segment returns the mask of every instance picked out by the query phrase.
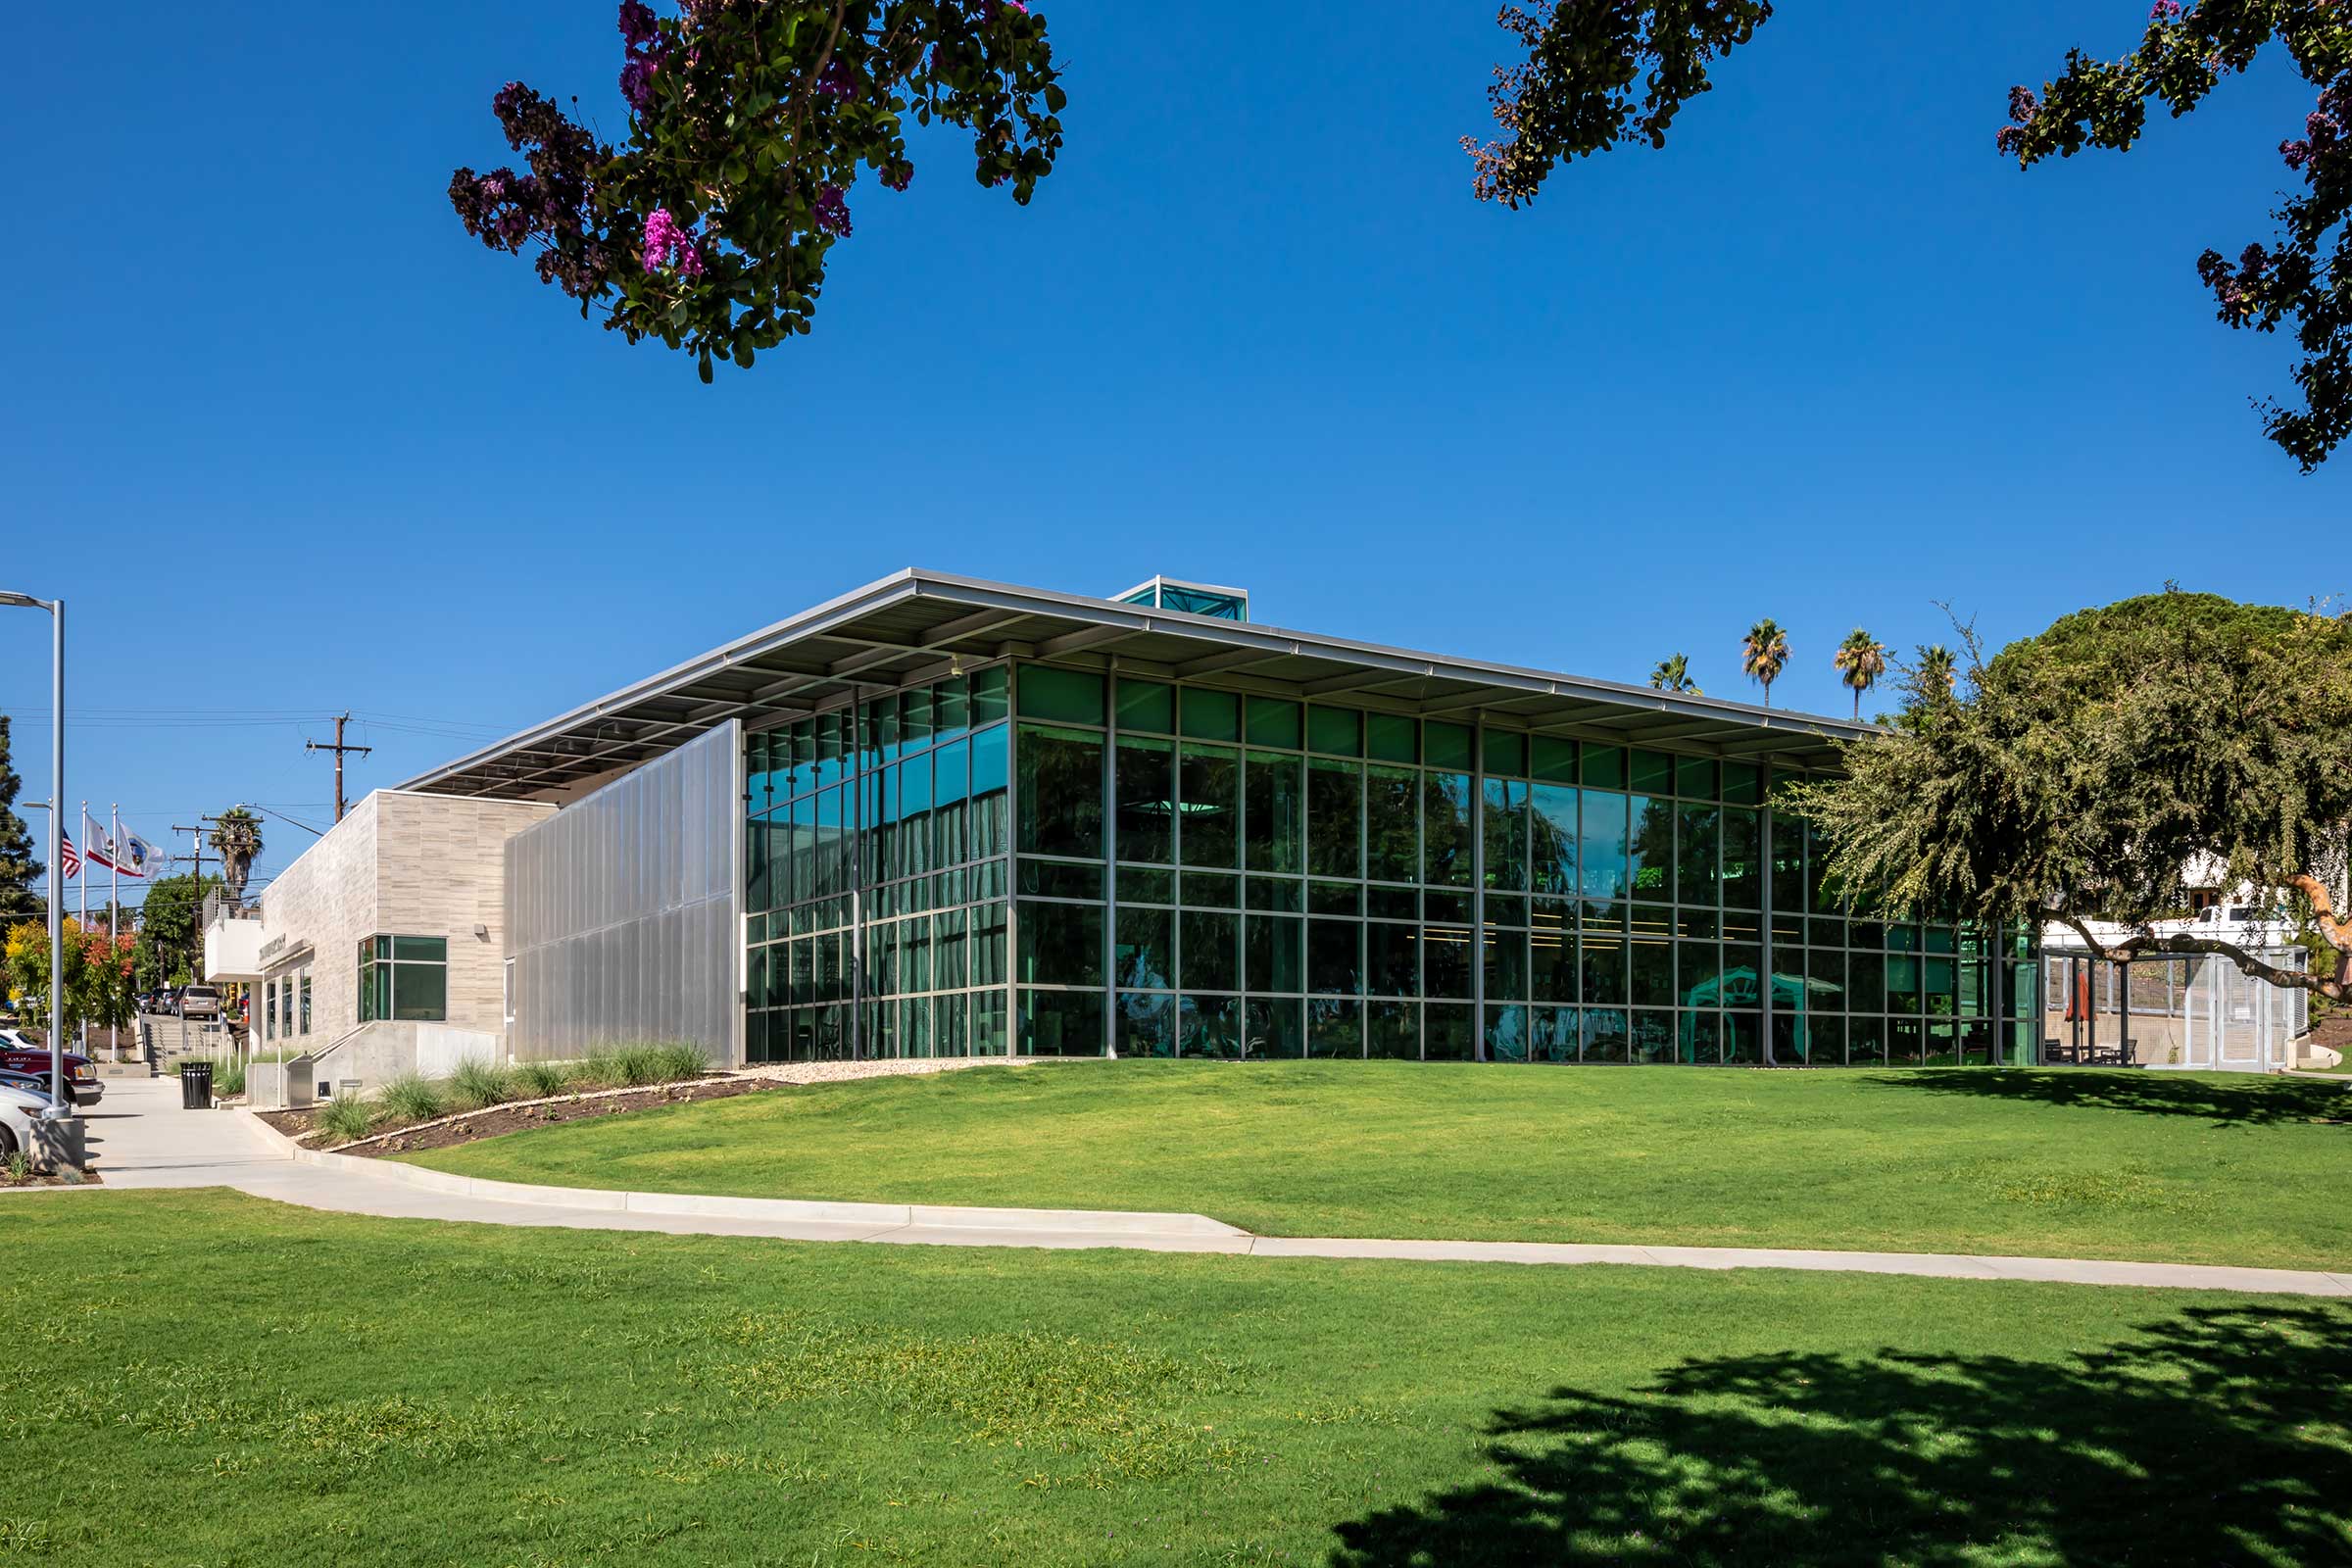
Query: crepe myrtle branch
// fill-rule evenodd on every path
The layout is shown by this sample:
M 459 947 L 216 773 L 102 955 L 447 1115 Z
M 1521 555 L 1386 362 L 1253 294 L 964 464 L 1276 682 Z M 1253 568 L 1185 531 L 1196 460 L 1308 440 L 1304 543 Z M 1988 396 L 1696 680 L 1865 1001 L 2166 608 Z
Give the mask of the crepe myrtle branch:
M 970 132 L 975 179 L 1025 205 L 1056 160 L 1066 98 L 1057 81 L 1043 19 L 1023 0 L 678 0 L 671 16 L 641 0 L 620 0 L 617 17 L 624 47 L 618 88 L 631 113 L 626 139 L 610 146 L 556 101 L 514 81 L 492 102 L 501 129 L 524 168 L 456 171 L 449 198 L 466 230 L 494 251 L 537 250 L 537 271 L 632 342 L 653 338 L 695 357 L 705 381 L 720 357 L 749 368 L 757 351 L 809 329 L 832 247 L 853 233 L 849 196 L 865 171 L 888 190 L 906 191 L 914 172 L 909 127 L 949 124 Z
M 2186 934 L 2157 934 L 2141 927 L 2120 941 L 2103 942 L 2081 917 L 2062 907 L 2048 910 L 2048 915 L 2076 933 L 2097 959 L 2122 963 L 2152 956 L 2216 956 L 2227 959 L 2243 974 L 2282 988 L 2304 990 L 2338 1003 L 2352 999 L 2352 989 L 2331 976 L 2277 967 L 2234 944 Z M 2330 944 L 2343 951 L 2348 945 L 2340 939 L 2349 933 L 2331 916 L 2327 916 L 2322 930 Z M 2298 886 L 2310 878 L 2292 878 L 2289 884 Z M 2326 901 L 2326 888 L 2320 886 L 2320 899 Z

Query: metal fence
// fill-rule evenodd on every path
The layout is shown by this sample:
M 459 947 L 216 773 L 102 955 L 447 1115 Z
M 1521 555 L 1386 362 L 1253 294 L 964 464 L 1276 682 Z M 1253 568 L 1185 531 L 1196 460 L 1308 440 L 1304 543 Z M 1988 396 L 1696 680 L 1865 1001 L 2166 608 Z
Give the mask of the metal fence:
M 740 807 L 741 725 L 733 721 L 635 770 L 506 841 L 506 915 L 510 941 L 508 1047 L 514 1059 L 564 1059 L 606 1044 L 683 1041 L 701 1046 L 720 1064 L 741 1061 L 739 980 L 741 946 L 735 895 Z
M 2085 949 L 2044 945 L 2042 1056 L 2045 1062 L 2266 1072 L 2292 1065 L 2296 1040 L 2308 1029 L 2308 994 L 2244 975 L 2230 959 L 2212 956 L 2144 957 L 2123 964 L 2094 956 Z M 2264 950 L 2257 956 L 2281 969 L 2303 970 L 2307 956 L 2301 948 Z

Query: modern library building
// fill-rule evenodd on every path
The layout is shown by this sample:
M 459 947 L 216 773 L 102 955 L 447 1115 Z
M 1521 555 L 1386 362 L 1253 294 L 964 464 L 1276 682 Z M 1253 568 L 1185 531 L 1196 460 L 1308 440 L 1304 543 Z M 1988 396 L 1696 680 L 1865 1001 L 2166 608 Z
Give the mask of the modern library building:
M 865 587 L 404 783 L 403 791 L 557 807 L 504 841 L 505 1042 L 514 1058 L 564 1056 L 612 1038 L 692 1038 L 726 1061 L 962 1055 L 1407 1058 L 1439 1061 L 1839 1065 L 2033 1061 L 2038 1004 L 2034 932 L 1886 920 L 1839 906 L 1803 820 L 1774 806 L 1788 782 L 1838 765 L 1838 748 L 1868 725 L 1276 628 L 1253 620 L 1246 592 L 1157 577 L 1118 598 L 1088 598 L 910 569 Z

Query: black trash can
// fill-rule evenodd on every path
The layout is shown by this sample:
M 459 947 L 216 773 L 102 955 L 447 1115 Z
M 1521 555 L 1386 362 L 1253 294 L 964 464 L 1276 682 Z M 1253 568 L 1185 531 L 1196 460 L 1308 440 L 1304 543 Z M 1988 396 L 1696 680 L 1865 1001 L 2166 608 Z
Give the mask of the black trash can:
M 183 1097 L 183 1109 L 210 1109 L 212 1102 L 212 1064 L 208 1061 L 190 1061 L 181 1063 L 180 1075 Z

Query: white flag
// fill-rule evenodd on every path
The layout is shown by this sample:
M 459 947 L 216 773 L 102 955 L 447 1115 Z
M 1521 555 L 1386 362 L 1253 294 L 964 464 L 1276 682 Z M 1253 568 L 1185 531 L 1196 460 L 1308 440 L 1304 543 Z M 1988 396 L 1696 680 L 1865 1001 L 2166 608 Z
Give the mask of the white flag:
M 134 833 L 124 832 L 115 848 L 114 864 L 122 876 L 143 878 L 149 875 L 152 866 L 161 862 L 162 857 L 159 851 Z

